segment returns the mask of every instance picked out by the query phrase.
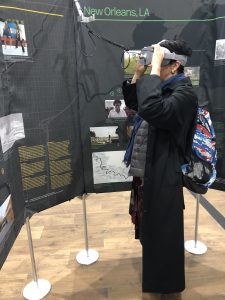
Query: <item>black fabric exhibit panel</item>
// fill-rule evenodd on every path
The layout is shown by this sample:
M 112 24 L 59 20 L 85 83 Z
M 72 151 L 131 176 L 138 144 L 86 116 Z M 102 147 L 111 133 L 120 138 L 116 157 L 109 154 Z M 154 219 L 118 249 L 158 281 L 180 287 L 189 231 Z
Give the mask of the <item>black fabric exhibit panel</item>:
M 25 217 L 34 213 L 71 199 L 84 193 L 83 158 L 81 148 L 80 128 L 78 111 L 79 105 L 77 87 L 76 50 L 75 33 L 77 25 L 74 21 L 73 1 L 30 1 L 26 3 L 19 1 L 2 1 L 0 11 L 1 42 L 0 47 L 0 65 L 1 69 L 0 92 L 0 125 L 1 145 L 0 168 L 0 219 L 1 223 L 0 236 L 0 267 L 1 267 L 24 221 Z M 10 27 L 11 37 L 4 38 L 4 34 L 6 22 Z M 15 33 L 18 26 L 20 33 L 20 39 L 17 45 Z
M 134 70 L 131 66 L 124 70 L 121 67 L 121 58 L 124 50 L 103 40 L 101 36 L 123 45 L 134 53 L 146 46 L 164 39 L 180 38 L 186 40 L 193 49 L 193 54 L 185 68 L 186 75 L 190 76 L 199 98 L 199 105 L 209 107 L 217 138 L 218 159 L 217 168 L 218 176 L 213 188 L 225 190 L 225 135 L 224 102 L 222 98 L 224 94 L 225 50 L 224 30 L 225 24 L 225 6 L 219 1 L 192 0 L 184 1 L 177 0 L 165 1 L 161 0 L 153 1 L 142 0 L 136 1 L 93 1 L 83 0 L 81 4 L 85 16 L 95 15 L 95 21 L 87 25 L 98 37 L 89 34 L 86 26 L 80 24 L 79 37 L 78 63 L 79 73 L 79 94 L 81 101 L 82 140 L 85 150 L 85 186 L 87 191 L 95 191 L 100 192 L 122 190 L 126 190 L 130 185 L 121 161 L 122 153 L 126 147 L 126 142 L 112 143 L 111 134 L 114 126 L 118 129 L 118 121 L 124 129 L 132 120 L 129 113 L 126 119 L 108 119 L 107 102 L 112 109 L 114 99 L 123 100 L 121 92 L 121 84 L 124 79 L 132 76 Z M 113 137 L 118 140 L 119 135 Z

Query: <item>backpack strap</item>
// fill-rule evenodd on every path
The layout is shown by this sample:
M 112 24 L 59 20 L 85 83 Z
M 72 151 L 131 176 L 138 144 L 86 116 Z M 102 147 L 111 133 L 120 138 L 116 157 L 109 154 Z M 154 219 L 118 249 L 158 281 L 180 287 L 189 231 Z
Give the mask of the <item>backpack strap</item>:
M 187 136 L 187 142 L 185 152 L 184 158 L 186 162 L 190 161 L 192 151 L 193 137 L 194 139 L 195 130 L 197 125 L 198 111 L 198 107 L 195 115 L 193 119 L 189 130 Z

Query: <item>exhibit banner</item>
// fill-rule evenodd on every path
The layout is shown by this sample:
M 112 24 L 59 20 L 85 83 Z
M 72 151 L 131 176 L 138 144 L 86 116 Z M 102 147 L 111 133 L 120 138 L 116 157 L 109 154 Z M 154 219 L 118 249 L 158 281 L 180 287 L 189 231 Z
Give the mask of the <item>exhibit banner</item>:
M 72 199 L 78 195 L 82 195 L 84 191 L 83 168 L 83 156 L 81 148 L 81 140 L 79 118 L 79 108 L 77 80 L 75 31 L 77 26 L 74 18 L 73 1 L 36 1 L 31 0 L 27 2 L 2 0 L 0 8 L 0 66 L 1 70 L 0 87 L 0 137 L 1 141 L 0 156 L 0 263 L 1 267 L 26 217 L 42 210 Z
M 188 42 L 193 50 L 192 56 L 185 67 L 185 74 L 190 78 L 198 96 L 200 106 L 208 106 L 216 133 L 218 157 L 217 168 L 217 178 L 213 187 L 225 191 L 225 104 L 223 97 L 225 90 L 224 80 L 225 72 L 225 34 L 224 30 L 225 18 L 225 5 L 223 1 L 209 0 L 176 0 L 166 1 L 162 0 L 152 1 L 142 0 L 138 1 L 82 0 L 80 3 L 84 14 L 87 18 L 95 14 L 95 21 L 87 24 L 80 24 L 78 43 L 79 90 L 79 94 L 81 109 L 82 139 L 85 151 L 84 169 L 86 189 L 91 192 L 112 191 L 127 189 L 130 185 L 130 181 L 123 163 L 123 157 L 126 146 L 125 130 L 131 126 L 134 112 L 129 113 L 124 104 L 121 86 L 123 81 L 133 76 L 136 63 L 141 49 L 165 39 L 182 39 Z M 115 112 L 116 108 L 114 104 L 115 100 L 120 100 L 120 113 Z M 119 138 L 118 133 L 123 129 L 123 141 L 117 142 Z

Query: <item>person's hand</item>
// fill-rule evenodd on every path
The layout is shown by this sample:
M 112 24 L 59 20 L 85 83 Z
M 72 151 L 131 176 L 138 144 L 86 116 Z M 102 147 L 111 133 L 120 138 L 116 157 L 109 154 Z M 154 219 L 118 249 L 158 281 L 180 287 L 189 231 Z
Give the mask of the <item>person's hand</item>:
M 159 75 L 160 77 L 161 65 L 164 58 L 164 50 L 159 44 L 155 44 L 151 46 L 155 49 L 154 50 L 151 63 L 151 74 Z
M 143 76 L 147 68 L 148 67 L 142 64 L 141 65 L 139 61 L 138 60 L 136 67 L 135 72 L 134 74 L 139 78 Z
M 136 67 L 134 75 L 132 79 L 131 83 L 135 83 L 136 81 L 137 80 L 141 78 L 144 74 L 147 68 L 148 67 L 142 64 L 141 65 L 139 61 L 138 60 Z
M 151 46 L 154 48 L 154 52 L 153 53 L 151 65 L 152 67 L 156 66 L 157 67 L 161 67 L 161 64 L 164 58 L 164 50 L 159 44 L 155 44 Z

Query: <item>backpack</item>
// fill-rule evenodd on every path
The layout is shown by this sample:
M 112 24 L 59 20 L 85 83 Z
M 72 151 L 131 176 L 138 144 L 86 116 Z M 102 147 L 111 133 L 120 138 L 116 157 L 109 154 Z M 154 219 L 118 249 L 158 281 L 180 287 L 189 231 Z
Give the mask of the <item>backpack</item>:
M 192 144 L 191 154 L 189 158 L 188 163 L 181 166 L 182 171 L 183 175 L 183 182 L 184 186 L 190 190 L 195 193 L 201 194 L 205 194 L 210 186 L 212 185 L 216 178 L 216 167 L 217 156 L 215 134 L 209 112 L 205 109 L 201 107 L 198 107 L 196 118 L 194 133 Z

